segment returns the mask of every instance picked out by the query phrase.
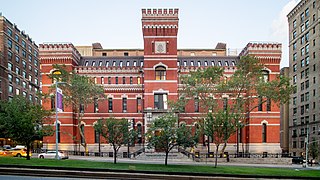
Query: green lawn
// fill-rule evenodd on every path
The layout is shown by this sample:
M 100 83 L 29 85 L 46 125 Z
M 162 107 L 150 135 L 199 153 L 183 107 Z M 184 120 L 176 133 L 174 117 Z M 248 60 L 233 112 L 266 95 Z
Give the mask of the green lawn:
M 29 161 L 23 158 L 0 157 L 0 164 L 5 165 L 20 165 L 43 166 L 70 167 L 81 168 L 92 168 L 107 169 L 130 170 L 157 171 L 168 172 L 178 172 L 209 173 L 216 174 L 214 173 L 225 174 L 248 174 L 252 175 L 285 176 L 308 177 L 320 177 L 320 170 L 299 170 L 282 168 L 261 168 L 247 167 L 225 166 L 219 166 L 215 169 L 213 166 L 187 165 L 168 165 L 168 166 L 156 164 L 137 164 L 121 163 L 115 164 L 107 162 L 95 162 L 83 160 L 64 160 L 44 159 L 40 159 L 34 158 Z

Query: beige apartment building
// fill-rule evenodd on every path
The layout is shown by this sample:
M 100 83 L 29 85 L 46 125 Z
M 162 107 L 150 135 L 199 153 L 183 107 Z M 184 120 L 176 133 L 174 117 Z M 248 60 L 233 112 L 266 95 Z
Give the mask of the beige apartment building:
M 289 25 L 289 76 L 294 87 L 294 92 L 291 96 L 291 100 L 289 104 L 289 151 L 294 156 L 304 156 L 307 142 L 312 143 L 318 142 L 318 147 L 319 149 L 320 131 L 320 91 L 319 87 L 320 83 L 320 22 L 319 16 L 320 0 L 301 0 L 287 16 Z

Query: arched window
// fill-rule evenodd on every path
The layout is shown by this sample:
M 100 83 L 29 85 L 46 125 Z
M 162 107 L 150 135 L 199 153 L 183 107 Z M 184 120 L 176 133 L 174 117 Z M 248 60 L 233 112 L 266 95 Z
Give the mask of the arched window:
M 263 70 L 262 73 L 263 78 L 264 82 L 268 82 L 269 80 L 269 72 L 267 70 Z
M 166 80 L 166 68 L 163 66 L 159 66 L 155 68 L 156 74 L 156 80 Z
M 262 143 L 266 143 L 267 141 L 266 142 L 267 134 L 267 125 L 268 124 L 264 123 L 262 125 Z
M 61 76 L 61 72 L 59 70 L 55 70 L 52 72 L 53 78 L 52 79 L 52 83 L 55 83 L 57 80 L 57 78 L 59 83 L 61 81 L 59 77 L 60 74 Z

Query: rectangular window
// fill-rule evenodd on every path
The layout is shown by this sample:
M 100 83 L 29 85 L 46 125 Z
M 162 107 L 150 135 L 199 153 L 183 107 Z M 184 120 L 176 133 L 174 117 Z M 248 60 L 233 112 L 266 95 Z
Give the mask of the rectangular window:
M 124 52 L 124 56 L 129 56 L 129 53 L 128 52 Z
M 16 53 L 19 53 L 20 47 L 19 49 L 19 45 L 15 45 L 15 49 Z
M 7 29 L 7 33 L 10 34 L 8 35 L 12 37 L 12 30 L 8 28 Z
M 301 94 L 300 98 L 301 96 L 301 98 L 300 102 L 304 102 L 304 94 Z
M 13 80 L 13 76 L 10 74 L 8 74 L 8 80 L 11 84 Z
M 94 98 L 94 113 L 97 113 L 99 111 L 98 106 L 98 98 Z
M 309 101 L 310 97 L 309 92 L 308 92 L 306 93 L 305 94 L 305 100 L 308 101 Z
M 130 77 L 130 84 L 133 84 L 133 77 Z
M 100 143 L 100 133 L 99 132 L 95 130 L 94 132 L 95 134 L 94 135 L 95 139 L 95 143 Z
M 12 49 L 12 41 L 9 39 L 8 38 L 7 44 L 9 49 Z
M 107 56 L 107 53 L 102 53 L 102 56 Z
M 267 103 L 266 108 L 267 111 L 271 111 L 271 100 L 269 99 L 267 99 Z
M 16 84 L 19 85 L 20 85 L 20 80 L 17 76 L 16 78 Z
M 101 77 L 101 84 L 104 84 L 104 77 Z
M 108 111 L 111 112 L 113 111 L 113 105 L 112 98 L 108 98 Z
M 157 109 L 167 109 L 167 94 L 155 94 L 154 97 L 154 108 Z
M 294 53 L 293 56 L 293 61 L 295 62 L 297 59 L 297 53 Z
M 309 81 L 308 79 L 305 83 L 306 87 L 307 90 L 309 87 Z
M 20 62 L 20 58 L 17 56 L 16 55 L 15 59 L 18 64 Z
M 123 98 L 122 101 L 122 106 L 123 112 L 127 112 L 127 98 Z
M 123 84 L 126 84 L 126 78 L 124 76 L 122 79 Z
M 108 77 L 108 84 L 111 84 L 111 77 Z
M 197 97 L 195 97 L 194 102 L 194 106 L 195 112 L 199 112 L 199 98 Z
M 227 111 L 228 105 L 228 99 L 227 98 L 223 98 L 223 107 L 224 111 Z
M 297 97 L 293 97 L 293 102 L 292 100 L 293 105 L 296 105 L 297 99 Z
M 118 77 L 116 77 L 115 80 L 116 82 L 114 83 L 118 84 Z
M 258 111 L 262 111 L 262 97 L 259 97 L 259 101 L 258 104 L 259 102 L 258 107 Z
M 305 59 L 305 63 L 307 67 L 309 64 L 309 57 L 308 55 Z
M 16 33 L 15 35 L 15 41 L 18 42 L 19 42 L 19 37 Z
M 141 110 L 142 108 L 142 101 L 140 97 L 138 97 L 137 100 L 137 112 L 139 113 L 143 111 Z
M 8 63 L 8 70 L 11 71 L 13 70 L 13 65 L 10 63 Z
M 297 23 L 295 19 L 293 22 L 293 28 L 296 28 Z

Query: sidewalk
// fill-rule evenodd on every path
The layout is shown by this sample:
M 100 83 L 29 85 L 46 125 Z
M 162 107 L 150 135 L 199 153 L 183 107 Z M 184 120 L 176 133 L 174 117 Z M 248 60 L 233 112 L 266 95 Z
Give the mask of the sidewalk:
M 222 162 L 218 163 L 218 166 L 232 166 L 253 167 L 260 167 L 281 168 L 290 168 L 302 170 L 302 169 L 306 169 L 300 164 L 285 165 L 283 164 L 257 164 L 237 163 L 233 163 L 227 162 L 221 163 Z M 128 163 L 132 163 L 153 164 L 164 164 L 164 159 L 155 159 L 145 160 L 147 159 L 141 160 L 135 159 L 121 158 L 117 158 L 117 162 Z M 214 162 L 198 162 L 190 160 L 178 159 L 168 159 L 168 164 L 187 165 L 205 165 L 214 166 Z M 69 156 L 69 159 L 87 160 L 90 161 L 109 162 L 113 162 L 114 159 L 111 157 L 104 157 L 84 156 Z M 310 169 L 320 170 L 320 166 L 318 165 L 314 165 L 312 166 L 308 166 L 307 169 Z

